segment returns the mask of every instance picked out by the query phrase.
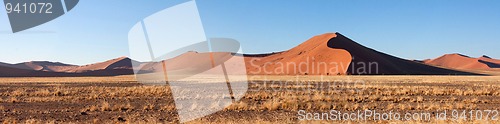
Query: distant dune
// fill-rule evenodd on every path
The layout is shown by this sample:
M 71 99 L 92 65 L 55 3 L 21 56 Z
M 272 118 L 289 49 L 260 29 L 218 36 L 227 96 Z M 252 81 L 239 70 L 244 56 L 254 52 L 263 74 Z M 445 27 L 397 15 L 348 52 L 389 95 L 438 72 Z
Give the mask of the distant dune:
M 183 73 L 190 73 L 201 72 L 206 71 L 210 69 L 214 66 L 219 65 L 212 62 L 212 60 L 227 60 L 227 58 L 232 57 L 230 53 L 221 52 L 213 53 L 201 53 L 190 51 L 192 52 L 187 52 L 176 57 L 162 61 L 158 62 L 151 62 L 143 63 L 140 65 L 140 69 L 139 73 L 159 72 L 163 72 L 163 62 L 164 62 L 168 71 L 174 71 L 178 74 Z M 242 66 L 244 65 L 239 65 Z
M 500 60 L 493 59 L 487 56 L 482 56 L 478 58 L 475 58 L 460 54 L 454 53 L 456 54 L 447 54 L 437 58 L 424 61 L 424 63 L 431 65 L 433 65 L 443 67 L 457 69 L 478 70 L 494 70 L 500 68 Z
M 0 67 L 10 67 L 11 65 L 11 64 L 0 62 Z
M 78 76 L 84 76 L 86 75 L 78 74 L 71 74 L 56 72 L 52 72 L 42 71 L 32 70 L 22 69 L 11 67 L 7 67 L 12 65 L 2 65 L 4 66 L 0 66 L 0 77 L 59 77 Z
M 53 72 L 62 72 L 78 67 L 75 65 L 73 65 L 56 62 L 42 61 L 30 61 L 32 62 L 27 62 L 15 64 L 11 66 L 11 67 L 28 70 L 44 71 Z
M 144 73 L 159 72 L 163 71 L 163 63 L 167 63 L 166 66 L 167 70 L 180 74 L 196 72 L 211 71 L 210 68 L 221 64 L 232 57 L 239 58 L 243 62 L 237 62 L 227 63 L 225 66 L 228 71 L 238 72 L 244 62 L 246 66 L 247 73 L 251 75 L 478 75 L 475 73 L 453 70 L 455 69 L 468 68 L 478 69 L 499 68 L 499 61 L 486 56 L 478 58 L 472 58 L 456 54 L 446 55 L 436 59 L 420 61 L 403 59 L 383 53 L 361 45 L 339 33 L 328 33 L 316 36 L 289 50 L 273 53 L 245 55 L 223 52 L 208 53 L 188 52 L 173 58 L 157 62 L 139 62 L 126 57 L 122 57 L 102 62 L 80 66 L 56 62 L 40 61 L 27 62 L 15 64 L 0 63 L 0 77 L 47 77 L 70 76 L 110 76 L 134 74 L 133 68 L 140 68 L 139 73 Z
M 29 76 L 32 75 L 33 71 L 29 70 L 20 69 L 16 68 L 8 67 L 7 64 L 3 64 L 3 62 L 0 66 L 0 76 L 4 77 L 8 77 L 17 76 L 25 75 Z
M 132 63 L 141 63 L 126 57 L 119 57 L 121 58 L 117 58 L 103 62 L 102 62 L 91 64 L 80 66 L 64 71 L 65 72 L 77 73 L 88 72 L 99 70 L 108 70 L 121 69 L 130 70 L 134 69 L 131 67 L 133 67 Z

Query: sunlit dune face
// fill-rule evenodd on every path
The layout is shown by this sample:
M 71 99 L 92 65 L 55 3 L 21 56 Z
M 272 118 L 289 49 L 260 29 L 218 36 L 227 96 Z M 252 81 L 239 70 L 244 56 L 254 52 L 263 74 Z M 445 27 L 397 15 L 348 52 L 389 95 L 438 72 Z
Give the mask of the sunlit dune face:
M 287 51 L 279 53 L 264 57 L 246 57 L 247 68 L 248 74 L 252 74 L 287 75 L 334 75 L 345 74 L 348 68 L 351 61 L 351 55 L 348 51 L 341 49 L 330 48 L 327 44 L 329 40 L 336 37 L 336 34 L 332 33 L 325 34 L 316 36 L 297 46 Z

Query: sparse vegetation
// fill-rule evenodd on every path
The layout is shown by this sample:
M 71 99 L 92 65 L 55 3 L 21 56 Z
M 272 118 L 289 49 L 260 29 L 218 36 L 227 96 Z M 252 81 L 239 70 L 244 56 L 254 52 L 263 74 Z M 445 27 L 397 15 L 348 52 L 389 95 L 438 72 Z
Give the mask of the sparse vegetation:
M 367 110 L 411 112 L 447 110 L 472 110 L 499 109 L 500 101 L 500 77 L 444 76 L 334 76 L 324 77 L 323 81 L 314 76 L 301 76 L 298 85 L 287 85 L 264 83 L 271 80 L 286 80 L 291 78 L 284 76 L 272 76 L 265 78 L 254 78 L 249 85 L 250 89 L 242 99 L 227 107 L 223 110 L 208 116 L 193 121 L 190 123 L 201 123 L 205 122 L 220 123 L 224 122 L 235 123 L 329 123 L 333 121 L 297 121 L 296 111 L 300 110 L 323 112 L 333 109 L 343 111 Z M 135 82 L 131 76 L 120 76 L 122 77 L 68 78 L 10 78 L 0 79 L 0 122 L 5 123 L 117 123 L 149 123 L 178 122 L 176 108 L 168 86 L 145 86 Z M 364 81 L 363 85 L 353 84 L 348 80 L 360 80 Z M 463 123 L 482 123 L 491 121 L 463 121 Z M 327 85 L 327 83 L 341 80 L 337 85 Z M 432 120 L 431 122 L 439 123 L 444 121 Z

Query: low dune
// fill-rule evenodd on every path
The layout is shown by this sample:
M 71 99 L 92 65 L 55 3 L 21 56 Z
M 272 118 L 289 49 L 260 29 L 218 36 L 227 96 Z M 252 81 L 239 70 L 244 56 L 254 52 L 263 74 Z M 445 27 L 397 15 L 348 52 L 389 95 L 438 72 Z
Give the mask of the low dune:
M 456 69 L 477 70 L 495 70 L 500 67 L 500 60 L 493 59 L 489 57 L 485 56 L 479 57 L 480 58 L 475 58 L 460 54 L 447 54 L 442 56 L 435 59 L 424 61 L 424 63 L 431 65 L 433 65 L 443 67 Z
M 11 64 L 0 62 L 0 67 L 10 67 L 11 65 Z
M 120 57 L 114 59 L 102 62 L 91 64 L 80 66 L 77 67 L 69 70 L 64 71 L 64 72 L 77 73 L 95 71 L 100 70 L 104 70 L 123 69 L 127 69 L 131 70 L 133 66 L 132 62 L 133 63 L 140 63 L 127 57 Z
M 119 58 L 110 60 L 103 62 L 81 66 L 66 64 L 57 62 L 37 61 L 27 62 L 15 64 L 0 63 L 0 77 L 55 77 L 88 76 L 108 76 L 125 75 L 134 74 L 132 70 L 132 62 L 137 62 L 125 57 L 121 57 Z
M 487 64 L 491 69 L 500 69 L 500 60 L 496 59 L 494 59 L 490 57 L 484 55 L 482 56 L 479 58 L 478 58 L 480 62 Z
M 4 65 L 0 65 L 0 76 L 5 77 L 9 77 L 21 75 L 31 75 L 32 71 L 30 70 L 19 69 L 17 68 L 8 67 L 7 64 L 2 64 Z
M 61 77 L 78 76 L 82 76 L 84 75 L 76 74 L 70 74 L 58 72 L 52 72 L 42 71 L 32 70 L 22 69 L 5 66 L 0 66 L 0 77 Z
M 12 65 L 12 67 L 21 69 L 30 70 L 42 71 L 55 72 L 63 72 L 77 67 L 79 66 L 67 64 L 57 62 L 41 61 L 30 61 L 32 62 L 28 62 L 20 63 Z
M 361 45 L 339 33 L 329 33 L 320 35 L 314 37 L 292 49 L 270 55 L 262 56 L 254 55 L 246 57 L 247 63 L 247 71 L 251 74 L 292 75 L 341 75 L 345 74 L 360 75 L 476 75 L 472 73 L 465 72 L 447 69 L 426 65 L 421 63 L 403 59 L 386 54 Z

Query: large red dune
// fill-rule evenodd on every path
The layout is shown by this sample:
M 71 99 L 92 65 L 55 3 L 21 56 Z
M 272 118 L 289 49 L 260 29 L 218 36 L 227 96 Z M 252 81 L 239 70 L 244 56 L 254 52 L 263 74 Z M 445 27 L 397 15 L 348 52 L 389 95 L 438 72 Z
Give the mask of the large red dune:
M 306 75 L 333 75 L 340 74 L 363 75 L 474 75 L 474 73 L 470 73 L 431 66 L 416 62 L 399 58 L 365 47 L 346 37 L 339 33 L 326 33 L 328 34 L 319 35 L 314 37 L 292 49 L 274 54 L 258 55 L 247 56 L 247 71 L 251 74 L 265 74 Z M 283 70 L 292 70 L 296 69 L 299 71 L 286 71 L 283 73 L 279 73 L 282 67 L 280 63 L 285 63 L 285 65 Z M 317 63 L 327 63 L 327 67 L 321 66 Z M 305 63 L 306 66 L 300 66 L 301 63 Z M 309 70 L 303 69 L 309 67 Z M 287 64 L 286 63 L 296 63 L 294 64 Z M 335 64 L 328 64 L 333 62 Z M 300 71 L 301 69 L 306 71 Z
M 328 44 L 328 40 L 338 36 L 334 33 L 329 33 L 320 35 L 311 38 L 298 46 L 286 51 L 277 53 L 271 55 L 255 56 L 246 56 L 246 62 L 247 70 L 248 74 L 254 74 L 289 75 L 330 75 L 345 74 L 351 61 L 351 55 L 348 51 L 341 49 L 329 48 L 327 44 Z

